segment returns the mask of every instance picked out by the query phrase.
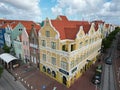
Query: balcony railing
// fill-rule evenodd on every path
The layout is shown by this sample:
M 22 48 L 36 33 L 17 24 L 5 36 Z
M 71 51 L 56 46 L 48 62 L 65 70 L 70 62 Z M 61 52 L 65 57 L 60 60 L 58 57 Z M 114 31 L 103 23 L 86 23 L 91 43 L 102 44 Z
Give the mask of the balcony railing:
M 72 57 L 77 54 L 78 54 L 83 51 L 87 49 L 88 48 L 88 44 L 87 46 L 85 46 L 80 49 L 72 51 L 73 52 L 68 52 L 60 50 L 52 49 L 48 47 L 39 46 L 41 47 L 38 49 L 42 50 L 46 50 L 50 52 L 58 54 L 64 56 L 68 57 Z M 101 43 L 102 40 L 98 40 L 100 41 L 97 41 L 89 45 L 90 46 L 92 46 L 98 43 Z
M 30 42 L 30 47 L 35 48 L 37 49 L 38 47 L 39 46 L 31 43 Z

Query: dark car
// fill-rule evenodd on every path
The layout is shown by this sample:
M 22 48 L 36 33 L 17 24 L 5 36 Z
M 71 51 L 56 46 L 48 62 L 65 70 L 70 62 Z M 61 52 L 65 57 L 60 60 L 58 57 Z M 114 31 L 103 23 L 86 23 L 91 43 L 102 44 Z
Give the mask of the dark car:
M 106 64 L 111 65 L 112 63 L 112 58 L 108 58 L 105 62 Z
M 101 83 L 101 73 L 95 73 L 91 81 L 92 81 L 93 84 L 98 85 Z

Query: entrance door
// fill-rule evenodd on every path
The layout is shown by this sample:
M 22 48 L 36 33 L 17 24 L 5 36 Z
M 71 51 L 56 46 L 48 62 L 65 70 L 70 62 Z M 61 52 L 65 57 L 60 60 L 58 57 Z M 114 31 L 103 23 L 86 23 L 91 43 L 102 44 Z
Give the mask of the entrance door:
M 63 84 L 65 84 L 66 86 L 67 82 L 66 84 L 67 80 L 65 76 L 63 76 Z

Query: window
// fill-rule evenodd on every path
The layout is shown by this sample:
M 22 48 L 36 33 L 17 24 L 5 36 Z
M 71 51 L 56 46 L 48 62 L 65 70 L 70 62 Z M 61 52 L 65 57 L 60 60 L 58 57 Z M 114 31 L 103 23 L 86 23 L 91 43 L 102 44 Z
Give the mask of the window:
M 19 29 L 19 31 L 22 31 L 22 29 Z
M 80 49 L 82 46 L 82 42 L 80 42 L 79 47 Z
M 34 45 L 34 38 L 32 38 L 32 42 Z
M 25 45 L 25 41 L 23 41 L 23 45 Z
M 24 52 L 26 55 L 26 50 L 24 48 Z
M 85 43 L 86 47 L 88 44 L 88 40 L 86 40 Z
M 71 61 L 71 68 L 75 67 L 74 66 L 74 61 Z
M 92 43 L 92 39 L 91 38 L 89 43 L 91 44 Z
M 81 58 L 77 58 L 76 61 L 75 65 L 76 63 L 76 65 L 79 64 L 79 59 Z
M 65 46 L 64 44 L 62 47 L 63 52 L 64 51 L 66 51 Z
M 26 40 L 26 45 L 28 45 L 28 42 Z
M 40 41 L 42 42 L 42 46 L 44 46 L 45 48 L 46 44 L 45 40 Z
M 56 65 L 56 58 L 52 57 L 51 59 L 52 61 L 50 62 L 54 65 Z
M 75 50 L 74 49 L 74 45 L 71 45 L 71 51 Z
M 46 37 L 50 37 L 50 31 L 46 31 Z
M 35 55 L 36 52 L 36 49 L 33 50 Z
M 67 62 L 61 61 L 61 68 L 65 69 L 66 71 L 67 69 Z
M 56 49 L 56 43 L 55 42 L 51 42 L 51 47 L 52 49 Z
M 42 58 L 44 62 L 45 60 L 46 62 L 46 54 L 43 54 Z

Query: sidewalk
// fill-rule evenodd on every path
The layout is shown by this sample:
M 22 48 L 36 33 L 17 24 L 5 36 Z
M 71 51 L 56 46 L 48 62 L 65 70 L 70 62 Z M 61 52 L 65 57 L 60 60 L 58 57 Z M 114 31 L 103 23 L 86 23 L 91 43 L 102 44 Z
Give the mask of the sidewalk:
M 56 87 L 56 90 L 81 90 L 79 89 L 84 90 L 95 90 L 96 87 L 95 86 L 91 81 L 92 78 L 95 72 L 95 69 L 99 62 L 96 62 L 95 64 L 90 67 L 92 68 L 90 68 L 76 81 L 75 82 L 70 88 L 66 88 L 66 86 L 65 86 L 62 84 L 61 84 L 47 76 L 35 68 L 31 66 L 32 67 L 28 67 L 27 65 L 20 66 L 20 67 L 13 70 L 13 72 L 14 76 L 18 79 L 17 80 L 21 81 L 22 84 L 29 90 L 54 90 L 52 89 Z M 43 89 L 41 88 L 45 87 L 45 89 Z M 99 90 L 98 88 L 97 90 Z
M 120 51 L 116 50 L 115 53 L 116 55 L 114 61 L 114 67 L 115 71 L 116 83 L 116 90 L 120 90 Z
M 10 89 L 15 90 L 27 90 L 19 81 L 15 81 L 14 77 L 5 69 L 4 70 L 0 79 L 0 90 L 9 90 L 7 89 L 12 90 Z

